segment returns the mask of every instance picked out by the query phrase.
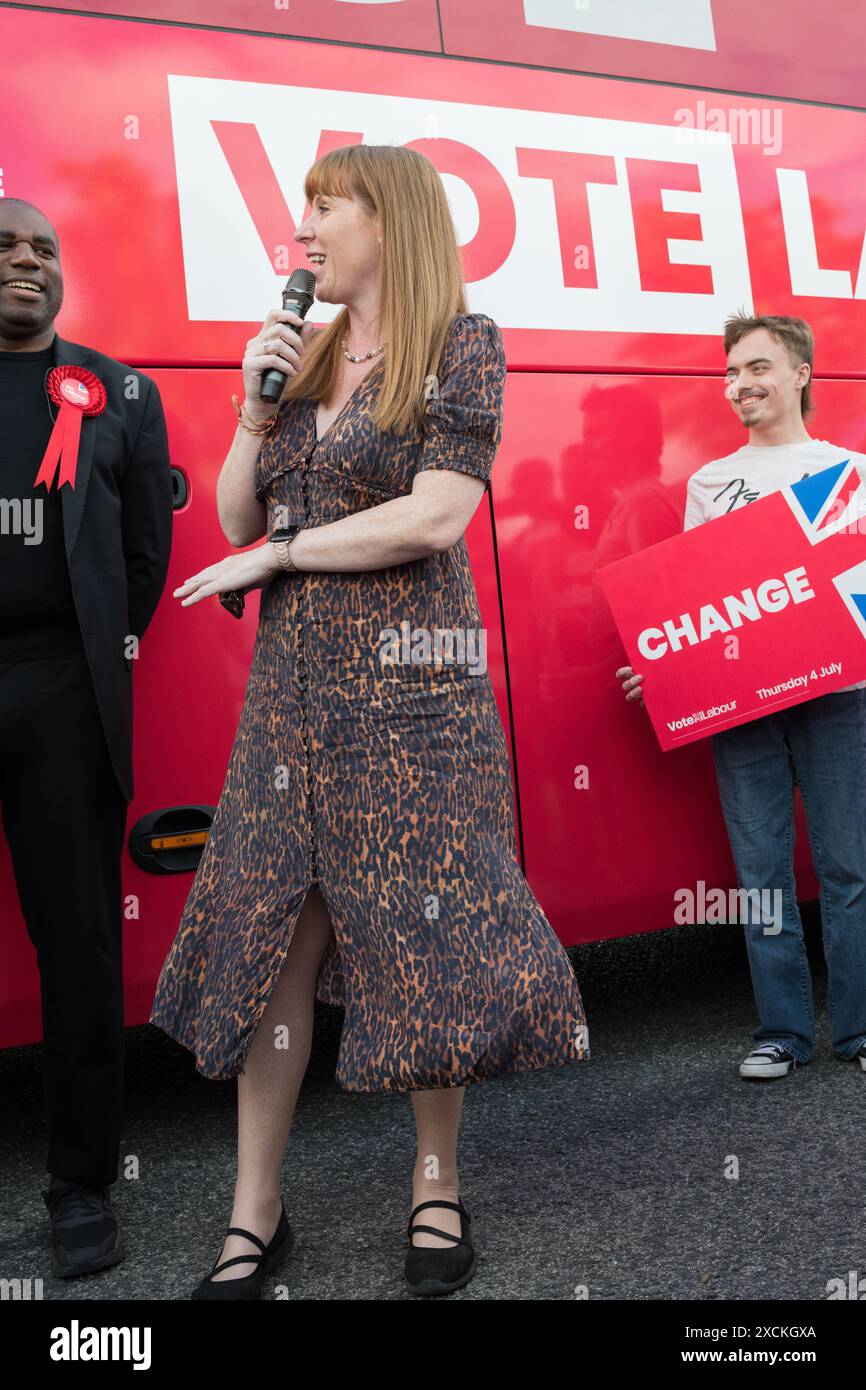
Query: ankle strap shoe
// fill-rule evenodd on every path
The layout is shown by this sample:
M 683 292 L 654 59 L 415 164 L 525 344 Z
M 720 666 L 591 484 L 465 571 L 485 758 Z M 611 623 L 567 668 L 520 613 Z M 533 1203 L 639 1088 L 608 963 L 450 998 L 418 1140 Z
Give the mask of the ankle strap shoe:
M 278 1225 L 273 1237 L 267 1245 L 255 1234 L 243 1228 L 230 1226 L 226 1232 L 226 1237 L 231 1234 L 241 1235 L 259 1247 L 260 1253 L 248 1253 L 236 1256 L 214 1265 L 210 1272 L 191 1293 L 190 1298 L 194 1300 L 255 1300 L 261 1298 L 261 1288 L 265 1277 L 275 1269 L 292 1250 L 294 1243 L 294 1236 L 281 1202 L 281 1213 Z M 231 1266 L 253 1262 L 259 1267 L 246 1276 L 214 1282 L 213 1276 Z
M 444 1200 L 428 1200 L 417 1205 L 411 1212 L 407 1230 L 409 1246 L 406 1256 L 404 1273 L 409 1291 L 418 1296 L 437 1296 L 450 1293 L 469 1282 L 477 1269 L 477 1256 L 469 1234 L 470 1216 L 461 1199 L 456 1203 Z M 431 1226 L 413 1224 L 418 1212 L 434 1207 L 445 1208 L 459 1212 L 461 1219 L 461 1233 L 459 1237 Z M 414 1232 L 427 1232 L 455 1242 L 454 1248 L 415 1247 L 411 1242 Z

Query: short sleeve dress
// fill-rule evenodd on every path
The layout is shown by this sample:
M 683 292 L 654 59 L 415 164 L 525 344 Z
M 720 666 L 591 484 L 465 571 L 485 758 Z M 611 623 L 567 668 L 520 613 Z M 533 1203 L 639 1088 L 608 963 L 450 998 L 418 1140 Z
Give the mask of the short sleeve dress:
M 590 1051 L 581 996 L 567 954 L 534 897 L 518 863 L 507 747 L 482 649 L 480 612 L 464 539 L 445 551 L 375 571 L 281 573 L 264 588 L 245 700 L 218 808 L 177 932 L 158 981 L 151 1021 L 193 1052 L 201 1075 L 221 1080 L 239 1074 L 285 957 L 308 888 L 318 883 L 334 929 L 316 981 L 316 998 L 345 1009 L 335 1079 L 347 1092 L 407 1091 L 464 1085 L 505 1074 L 582 1060 Z M 315 433 L 316 400 L 284 401 L 276 430 L 258 455 L 256 495 L 267 504 L 268 525 L 318 527 L 409 493 L 420 468 L 454 469 L 488 481 L 501 433 L 505 359 L 499 328 L 486 315 L 456 315 L 427 395 L 423 427 L 400 435 L 377 429 L 373 416 L 382 363 L 366 375 L 320 441 Z

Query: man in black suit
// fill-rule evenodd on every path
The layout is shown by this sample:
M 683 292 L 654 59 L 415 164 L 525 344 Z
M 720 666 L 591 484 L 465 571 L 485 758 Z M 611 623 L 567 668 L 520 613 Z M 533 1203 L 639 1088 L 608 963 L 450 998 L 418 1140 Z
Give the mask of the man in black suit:
M 53 325 L 64 295 L 57 234 L 39 210 L 21 199 L 0 199 L 0 672 L 0 802 L 22 910 L 40 967 L 50 1186 L 42 1195 L 52 1217 L 53 1273 L 67 1277 L 107 1267 L 125 1255 L 119 1223 L 106 1198 L 118 1172 L 124 1057 L 120 869 L 128 802 L 132 797 L 132 671 L 140 640 L 160 599 L 168 566 L 172 525 L 172 485 L 164 415 L 157 387 L 149 378 L 94 350 L 60 339 Z M 55 366 L 92 372 L 106 389 L 103 412 L 82 419 L 75 486 L 34 486 L 58 410 L 48 397 L 48 375 Z

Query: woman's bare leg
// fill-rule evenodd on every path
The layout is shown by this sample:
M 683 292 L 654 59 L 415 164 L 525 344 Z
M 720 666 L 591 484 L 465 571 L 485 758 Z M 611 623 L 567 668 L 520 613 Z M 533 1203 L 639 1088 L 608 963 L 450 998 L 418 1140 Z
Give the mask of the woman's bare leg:
M 298 918 L 287 955 L 247 1055 L 245 1072 L 238 1076 L 238 1165 L 233 1208 L 229 1224 L 251 1230 L 266 1243 L 272 1239 L 279 1222 L 282 1162 L 293 1119 L 297 1097 L 310 1057 L 316 975 L 331 935 L 331 923 L 319 888 L 309 890 Z M 218 1262 L 246 1253 L 260 1253 L 250 1241 L 232 1234 L 227 1237 Z M 215 1277 L 214 1282 L 243 1277 L 257 1268 L 253 1262 L 234 1265 Z
M 413 1177 L 413 1209 L 419 1202 L 439 1199 L 457 1202 L 459 1193 L 459 1181 L 457 1165 L 457 1144 L 465 1087 L 452 1087 L 410 1092 L 417 1130 L 418 1144 Z M 418 1215 L 415 1224 L 431 1225 L 459 1236 L 461 1232 L 459 1213 L 446 1209 L 429 1208 Z M 413 1237 L 412 1245 L 454 1249 L 454 1243 L 421 1231 Z

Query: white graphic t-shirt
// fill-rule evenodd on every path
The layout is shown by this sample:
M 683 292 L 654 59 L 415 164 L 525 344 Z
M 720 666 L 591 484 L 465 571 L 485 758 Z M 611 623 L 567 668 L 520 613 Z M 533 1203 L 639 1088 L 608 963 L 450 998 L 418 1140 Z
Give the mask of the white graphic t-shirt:
M 710 461 L 689 478 L 684 524 L 686 530 L 746 505 L 844 459 L 852 459 L 866 479 L 866 456 L 855 451 L 845 450 L 824 440 L 809 439 L 786 445 L 770 446 L 745 445 L 729 456 Z M 866 680 L 840 688 L 836 691 L 866 688 Z

